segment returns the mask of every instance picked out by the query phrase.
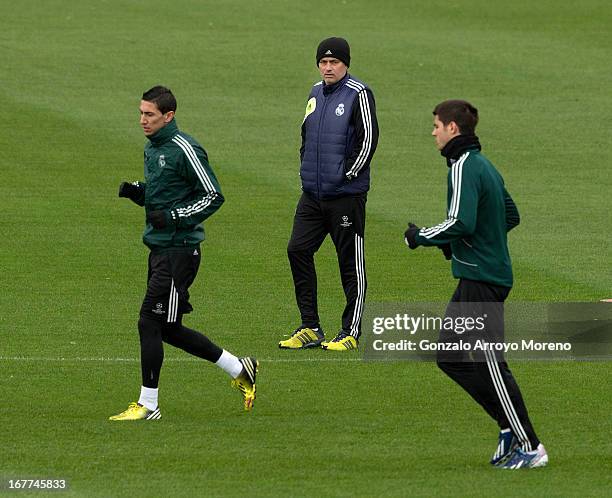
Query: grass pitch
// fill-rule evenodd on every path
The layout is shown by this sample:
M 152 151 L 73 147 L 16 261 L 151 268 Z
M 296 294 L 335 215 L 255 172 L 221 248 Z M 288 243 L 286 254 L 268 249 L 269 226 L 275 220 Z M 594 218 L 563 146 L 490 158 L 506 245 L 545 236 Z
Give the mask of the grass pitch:
M 483 150 L 499 168 L 522 214 L 522 225 L 510 236 L 516 283 L 510 299 L 532 301 L 593 301 L 611 296 L 609 192 L 611 188 L 609 140 L 605 119 L 610 113 L 612 8 L 605 2 L 444 2 L 248 2 L 211 1 L 145 2 L 109 0 L 105 2 L 52 1 L 5 4 L 0 22 L 0 89 L 5 111 L 0 138 L 3 174 L 0 254 L 4 276 L 0 298 L 0 476 L 4 482 L 12 478 L 67 478 L 73 496 L 243 496 L 608 496 L 611 484 L 609 363 L 513 363 L 535 426 L 551 457 L 548 469 L 511 473 L 490 469 L 487 462 L 496 442 L 496 427 L 476 405 L 431 364 L 362 362 L 354 355 L 278 351 L 276 342 L 296 326 L 298 320 L 285 249 L 299 192 L 298 169 L 299 126 L 310 85 L 318 79 L 313 56 L 320 38 L 345 35 L 353 48 L 351 72 L 371 85 L 375 93 L 381 132 L 368 205 L 366 248 L 370 302 L 447 300 L 455 286 L 438 251 L 419 250 L 408 255 L 401 236 L 408 219 L 428 225 L 444 217 L 446 168 L 429 135 L 433 105 L 447 98 L 467 98 L 480 109 Z M 184 320 L 236 354 L 254 354 L 262 360 L 255 412 L 246 415 L 223 372 L 168 347 L 160 387 L 163 421 L 155 424 L 109 424 L 106 419 L 137 397 L 140 383 L 136 321 L 146 275 L 146 250 L 140 243 L 143 215 L 135 205 L 115 197 L 119 181 L 142 178 L 142 134 L 137 124 L 141 91 L 162 82 L 178 95 L 178 126 L 199 139 L 207 149 L 228 201 L 208 224 L 201 271 L 192 293 L 196 312 Z M 338 330 L 343 297 L 333 247 L 327 240 L 317 257 L 321 315 L 328 335 Z

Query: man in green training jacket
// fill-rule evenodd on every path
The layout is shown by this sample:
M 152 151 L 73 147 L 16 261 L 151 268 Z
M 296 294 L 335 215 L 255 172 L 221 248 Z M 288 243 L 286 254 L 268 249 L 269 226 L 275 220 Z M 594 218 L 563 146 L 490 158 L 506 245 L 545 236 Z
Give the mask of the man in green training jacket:
M 432 134 L 449 167 L 447 203 L 448 211 L 446 220 L 432 227 L 420 228 L 411 222 L 404 235 L 406 244 L 412 249 L 422 246 L 436 246 L 443 250 L 447 259 L 452 259 L 452 273 L 459 281 L 445 314 L 453 318 L 486 317 L 484 331 L 478 331 L 487 343 L 503 342 L 504 334 L 503 304 L 513 285 L 512 267 L 507 242 L 507 232 L 519 224 L 519 213 L 504 184 L 502 177 L 488 159 L 480 153 L 481 147 L 474 130 L 478 122 L 478 111 L 474 106 L 464 100 L 447 100 L 434 108 L 434 127 Z M 437 362 L 439 367 L 473 397 L 499 425 L 498 445 L 490 463 L 498 467 L 509 469 L 541 467 L 548 463 L 548 454 L 536 435 L 530 420 L 519 388 L 502 354 L 491 349 L 478 352 L 443 347 L 438 350 Z M 439 342 L 451 346 L 461 341 L 463 331 L 441 330 Z
M 125 411 L 109 418 L 114 421 L 135 420 L 154 420 L 162 418 L 158 403 L 158 384 L 163 358 L 163 342 L 216 364 L 233 378 L 232 385 L 241 391 L 246 411 L 252 408 L 256 392 L 255 384 L 258 362 L 252 357 L 238 358 L 217 346 L 204 335 L 185 326 L 182 322 L 183 315 L 192 312 L 188 290 L 197 275 L 201 259 L 200 244 L 204 239 L 203 221 L 217 211 L 224 201 L 218 181 L 209 164 L 207 153 L 197 141 L 179 130 L 175 118 L 176 100 L 170 89 L 158 85 L 144 93 L 140 105 L 140 124 L 148 141 L 144 150 L 144 170 L 145 182 L 121 183 L 118 197 L 124 197 L 145 208 L 146 222 L 143 240 L 149 249 L 147 289 L 141 308 L 138 326 L 140 338 L 142 383 L 139 401 L 131 403 Z

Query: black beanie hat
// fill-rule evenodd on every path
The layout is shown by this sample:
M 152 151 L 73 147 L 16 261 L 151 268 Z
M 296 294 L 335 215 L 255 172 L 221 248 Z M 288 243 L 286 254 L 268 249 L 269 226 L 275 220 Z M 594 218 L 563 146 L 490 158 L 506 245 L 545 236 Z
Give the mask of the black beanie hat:
M 348 68 L 350 65 L 350 48 L 348 43 L 345 39 L 337 37 L 332 37 L 324 40 L 318 45 L 316 59 L 317 65 L 322 58 L 327 57 L 333 57 L 343 62 Z

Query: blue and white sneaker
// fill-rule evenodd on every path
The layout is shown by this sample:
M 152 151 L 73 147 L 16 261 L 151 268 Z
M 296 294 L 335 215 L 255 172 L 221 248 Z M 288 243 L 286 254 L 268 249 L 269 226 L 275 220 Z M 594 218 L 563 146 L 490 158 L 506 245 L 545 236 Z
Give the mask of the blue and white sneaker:
M 546 466 L 548 463 L 548 456 L 544 446 L 540 443 L 538 446 L 537 450 L 528 452 L 524 451 L 520 448 L 516 448 L 506 462 L 499 466 L 499 468 L 507 469 L 534 468 Z
M 518 446 L 518 440 L 510 428 L 499 431 L 499 440 L 497 448 L 490 462 L 492 465 L 497 466 L 505 462 L 505 461 Z

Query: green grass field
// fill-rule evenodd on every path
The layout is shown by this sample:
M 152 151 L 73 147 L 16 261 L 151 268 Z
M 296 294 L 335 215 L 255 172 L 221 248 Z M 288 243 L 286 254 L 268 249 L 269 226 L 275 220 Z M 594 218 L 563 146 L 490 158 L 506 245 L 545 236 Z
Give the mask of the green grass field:
M 299 324 L 285 249 L 299 192 L 298 171 L 299 128 L 309 87 L 318 79 L 314 58 L 317 42 L 330 35 L 346 36 L 352 47 L 352 72 L 374 88 L 381 131 L 368 204 L 366 251 L 370 303 L 447 301 L 455 285 L 439 251 L 407 252 L 401 237 L 408 218 L 424 225 L 441 221 L 445 210 L 446 168 L 429 137 L 433 105 L 447 98 L 466 98 L 480 109 L 479 133 L 485 152 L 499 168 L 522 214 L 522 225 L 510 236 L 516 281 L 512 301 L 593 301 L 612 297 L 610 131 L 612 68 L 612 6 L 604 0 L 565 1 L 314 1 L 303 3 L 274 0 L 253 2 L 136 0 L 15 2 L 0 0 L 0 94 L 3 104 L 0 162 L 3 171 L 0 258 L 3 278 L 0 300 L 0 488 L 11 478 L 67 478 L 70 489 L 61 496 L 609 496 L 612 485 L 610 364 L 605 362 L 517 362 L 512 365 L 534 423 L 552 459 L 547 469 L 509 473 L 490 468 L 487 462 L 496 444 L 497 426 L 431 363 L 359 361 L 359 355 L 279 351 L 276 342 Z M 164 419 L 159 423 L 111 424 L 106 419 L 138 396 L 140 381 L 136 324 L 146 276 L 146 250 L 140 242 L 144 213 L 116 195 L 120 181 L 142 178 L 142 136 L 137 120 L 141 92 L 160 82 L 178 95 L 178 125 L 204 143 L 227 200 L 208 224 L 200 274 L 191 291 L 196 312 L 184 320 L 236 354 L 255 354 L 261 361 L 257 403 L 252 414 L 243 413 L 239 397 L 222 371 L 168 347 L 159 390 Z M 321 317 L 329 334 L 339 329 L 343 298 L 333 246 L 328 239 L 317 256 Z

